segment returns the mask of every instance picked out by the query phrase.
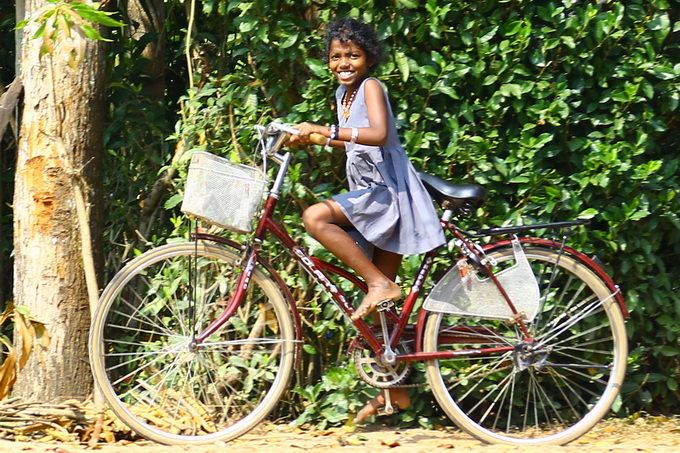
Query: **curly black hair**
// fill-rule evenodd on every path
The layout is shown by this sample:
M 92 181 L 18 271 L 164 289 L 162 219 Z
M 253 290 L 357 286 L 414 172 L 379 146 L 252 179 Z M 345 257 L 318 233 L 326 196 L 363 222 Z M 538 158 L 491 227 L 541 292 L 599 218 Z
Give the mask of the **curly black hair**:
M 328 57 L 332 41 L 337 40 L 343 44 L 350 41 L 361 47 L 365 52 L 372 69 L 376 67 L 383 59 L 383 48 L 377 37 L 375 32 L 371 26 L 354 18 L 346 18 L 342 19 L 335 19 L 330 22 L 326 31 L 326 60 Z

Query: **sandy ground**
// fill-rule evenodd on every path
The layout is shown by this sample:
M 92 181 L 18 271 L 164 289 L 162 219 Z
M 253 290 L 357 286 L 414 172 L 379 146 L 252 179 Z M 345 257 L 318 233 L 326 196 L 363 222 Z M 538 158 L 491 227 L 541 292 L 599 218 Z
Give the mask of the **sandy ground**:
M 107 453 L 119 452 L 132 453 L 177 453 L 184 452 L 207 453 L 253 451 L 260 453 L 305 452 L 323 452 L 364 453 L 368 452 L 421 453 L 431 453 L 437 451 L 456 451 L 469 453 L 514 452 L 540 453 L 553 452 L 563 453 L 638 452 L 663 453 L 680 452 L 680 420 L 653 417 L 635 419 L 615 420 L 603 422 L 586 435 L 566 446 L 523 447 L 500 445 L 486 445 L 453 428 L 438 430 L 416 429 L 400 429 L 374 425 L 358 429 L 335 428 L 322 431 L 309 431 L 295 430 L 283 425 L 267 425 L 229 443 L 194 446 L 164 446 L 145 441 L 98 445 L 93 448 L 73 443 L 0 440 L 0 452 L 72 453 L 87 450 L 95 450 Z

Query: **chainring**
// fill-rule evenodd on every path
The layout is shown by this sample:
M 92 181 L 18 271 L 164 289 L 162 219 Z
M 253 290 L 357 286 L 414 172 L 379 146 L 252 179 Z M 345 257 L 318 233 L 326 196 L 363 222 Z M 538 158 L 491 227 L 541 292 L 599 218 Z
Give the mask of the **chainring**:
M 412 369 L 410 362 L 396 362 L 393 364 L 386 363 L 369 348 L 362 345 L 357 345 L 353 352 L 353 359 L 355 367 L 359 375 L 365 382 L 374 387 L 379 388 L 388 388 L 399 387 L 411 373 Z M 407 345 L 400 343 L 397 347 L 397 353 L 402 354 L 411 352 Z

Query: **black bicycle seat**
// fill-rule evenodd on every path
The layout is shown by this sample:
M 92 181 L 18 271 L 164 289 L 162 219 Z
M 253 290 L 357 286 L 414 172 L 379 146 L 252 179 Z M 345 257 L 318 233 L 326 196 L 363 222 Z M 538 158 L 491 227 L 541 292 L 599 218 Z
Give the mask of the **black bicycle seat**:
M 446 209 L 450 209 L 457 213 L 468 215 L 475 209 L 482 205 L 486 199 L 487 193 L 486 189 L 482 186 L 477 184 L 455 184 L 442 179 L 436 176 L 423 172 L 418 172 L 418 175 L 428 192 L 439 205 Z

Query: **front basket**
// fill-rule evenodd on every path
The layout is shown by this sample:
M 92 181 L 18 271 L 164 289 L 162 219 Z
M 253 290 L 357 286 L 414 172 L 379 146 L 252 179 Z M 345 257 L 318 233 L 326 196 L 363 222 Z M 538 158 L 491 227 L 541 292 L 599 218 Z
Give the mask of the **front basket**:
M 266 182 L 263 172 L 259 168 L 234 163 L 224 158 L 205 152 L 196 152 L 191 158 L 181 211 L 188 215 L 192 215 L 216 225 L 236 231 L 246 233 L 252 231 L 253 227 L 252 219 L 261 205 Z

